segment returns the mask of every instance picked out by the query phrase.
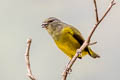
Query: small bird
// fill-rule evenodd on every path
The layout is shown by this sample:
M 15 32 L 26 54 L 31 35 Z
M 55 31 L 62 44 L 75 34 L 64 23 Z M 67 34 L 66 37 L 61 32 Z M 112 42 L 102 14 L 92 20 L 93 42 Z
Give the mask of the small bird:
M 76 28 L 71 25 L 65 23 L 58 19 L 54 17 L 50 17 L 48 18 L 42 23 L 42 27 L 45 28 L 52 37 L 54 41 L 58 47 L 60 49 L 68 56 L 69 56 L 70 59 L 72 59 L 75 54 L 77 49 L 79 49 L 84 42 L 85 41 L 80 32 Z M 81 59 L 83 56 L 84 56 L 88 54 L 89 55 L 93 58 L 99 58 L 100 56 L 93 51 L 92 51 L 90 47 L 87 47 L 83 50 L 85 51 L 82 51 L 81 55 L 80 55 L 77 57 Z

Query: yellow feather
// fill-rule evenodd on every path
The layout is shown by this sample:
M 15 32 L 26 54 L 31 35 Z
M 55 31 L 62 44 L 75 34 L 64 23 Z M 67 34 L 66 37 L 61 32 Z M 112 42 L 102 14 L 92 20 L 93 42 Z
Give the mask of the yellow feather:
M 73 32 L 71 28 L 69 27 L 67 27 L 63 29 L 60 36 L 59 35 L 60 39 L 59 40 L 55 40 L 56 45 L 68 56 L 71 58 L 75 55 L 77 49 L 80 48 L 80 43 L 72 36 Z M 82 57 L 86 55 L 88 53 L 85 51 L 82 52 Z M 80 56 L 79 55 L 79 57 L 80 57 Z

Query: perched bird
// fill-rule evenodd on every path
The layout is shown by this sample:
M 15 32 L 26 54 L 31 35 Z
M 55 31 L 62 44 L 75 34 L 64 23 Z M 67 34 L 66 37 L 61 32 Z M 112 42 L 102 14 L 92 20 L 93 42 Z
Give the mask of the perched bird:
M 70 59 L 72 59 L 72 58 L 75 54 L 77 49 L 80 48 L 80 47 L 83 43 L 85 41 L 80 32 L 76 28 L 71 25 L 65 23 L 58 19 L 54 17 L 50 17 L 48 18 L 42 23 L 42 27 L 45 28 L 52 37 L 54 41 L 58 47 L 59 48 L 68 56 L 69 56 Z M 90 47 L 86 47 L 79 57 L 77 58 L 81 58 L 80 59 L 84 56 L 88 54 L 89 55 L 93 58 L 99 58 L 100 56 L 93 51 L 92 51 Z

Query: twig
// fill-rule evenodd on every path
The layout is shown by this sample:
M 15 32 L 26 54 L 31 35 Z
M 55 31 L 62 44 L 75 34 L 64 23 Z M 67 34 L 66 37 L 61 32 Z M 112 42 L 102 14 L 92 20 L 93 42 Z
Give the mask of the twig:
M 99 18 L 98 13 L 96 0 L 92 0 L 94 1 L 95 10 L 96 18 L 96 22 L 100 21 L 99 20 Z
M 114 4 L 115 6 L 115 4 L 114 0 L 112 0 L 112 1 L 109 8 L 107 10 L 103 16 L 97 23 L 97 25 L 96 23 L 89 35 L 87 39 L 87 41 L 86 39 L 82 46 L 78 49 L 76 53 L 69 64 L 68 65 L 64 71 L 62 75 L 62 80 L 66 80 L 67 76 L 69 72 L 69 71 L 74 63 L 78 57 L 80 54 L 81 56 L 81 52 L 89 45 L 90 41 L 91 38 L 96 29 L 101 22 L 105 17 L 109 11 L 110 11 L 113 6 Z
M 96 23 L 93 29 L 88 37 L 88 44 L 90 41 L 90 39 L 97 27 L 105 17 L 111 9 L 116 3 L 115 4 L 114 0 L 112 0 L 110 5 L 106 12 L 105 12 L 103 16 L 97 23 L 97 25 Z
M 27 41 L 27 46 L 25 55 L 25 59 L 27 68 L 27 73 L 28 71 L 27 76 L 32 80 L 36 80 L 34 76 L 32 74 L 31 67 L 30 66 L 29 53 L 32 40 L 32 39 L 29 38 Z
M 96 42 L 89 43 L 89 46 L 96 44 L 97 44 L 97 40 Z

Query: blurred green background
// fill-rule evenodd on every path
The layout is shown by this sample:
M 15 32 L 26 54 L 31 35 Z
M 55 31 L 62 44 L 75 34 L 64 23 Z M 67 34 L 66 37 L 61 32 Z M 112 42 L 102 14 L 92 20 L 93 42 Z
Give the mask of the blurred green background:
M 58 49 L 54 43 L 51 37 L 47 32 L 45 29 L 41 28 L 42 21 L 47 18 L 50 17 L 56 17 L 65 22 L 74 26 L 79 29 L 85 38 L 86 39 L 90 31 L 95 23 L 95 15 L 93 3 L 93 0 L 0 0 L 0 80 L 28 80 L 28 77 L 26 75 L 27 72 L 24 57 L 24 55 L 26 47 L 26 42 L 27 38 L 31 37 L 33 39 L 30 52 L 30 57 L 32 69 L 34 75 L 37 79 L 38 80 L 60 80 L 61 78 L 61 74 L 69 60 L 68 57 L 63 54 L 63 52 Z M 72 73 L 68 76 L 68 80 L 120 80 L 120 26 L 120 4 L 119 0 L 116 0 L 117 5 L 115 5 L 96 31 L 93 36 L 91 42 L 97 41 L 98 43 L 95 45 L 91 46 L 93 50 L 101 56 L 101 58 L 99 59 L 92 59 L 91 57 L 87 56 L 85 57 L 81 60 L 77 60 L 73 67 L 71 68 L 73 69 Z M 108 7 L 111 0 L 97 0 L 100 18 L 102 16 L 105 11 Z

